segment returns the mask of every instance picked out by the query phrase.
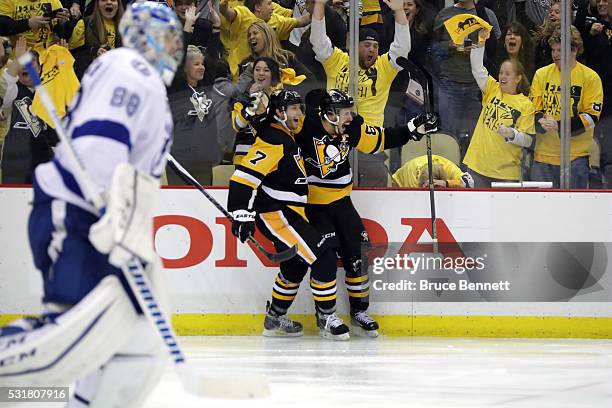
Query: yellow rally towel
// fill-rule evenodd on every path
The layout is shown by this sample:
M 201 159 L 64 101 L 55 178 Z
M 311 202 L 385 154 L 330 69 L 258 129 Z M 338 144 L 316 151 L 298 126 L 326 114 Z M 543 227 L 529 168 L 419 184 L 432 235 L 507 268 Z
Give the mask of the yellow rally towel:
M 296 86 L 303 82 L 307 77 L 304 75 L 296 75 L 294 68 L 281 68 L 281 83 L 284 84 Z
M 57 45 L 53 45 L 45 50 L 40 56 L 40 61 L 42 69 L 41 79 L 49 94 L 60 117 L 64 116 L 69 105 L 79 89 L 80 85 L 73 68 L 74 61 L 73 57 L 67 48 Z M 33 113 L 54 129 L 51 119 L 38 94 L 35 94 L 31 109 Z
M 493 27 L 488 23 L 486 21 L 475 15 L 469 14 L 459 14 L 444 22 L 444 24 L 453 42 L 458 45 L 463 44 L 465 37 L 470 34 L 481 29 L 484 29 L 486 33 L 485 39 L 488 39 L 491 31 Z

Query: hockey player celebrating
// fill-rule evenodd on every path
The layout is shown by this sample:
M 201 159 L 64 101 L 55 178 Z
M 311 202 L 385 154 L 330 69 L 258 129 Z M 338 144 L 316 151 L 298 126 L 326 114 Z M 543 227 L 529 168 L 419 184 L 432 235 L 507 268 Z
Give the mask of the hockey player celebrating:
M 286 314 L 298 291 L 300 283 L 310 267 L 311 271 L 310 284 L 314 299 L 321 336 L 336 340 L 345 340 L 349 338 L 349 329 L 335 313 L 336 301 L 336 255 L 328 245 L 325 238 L 307 220 L 304 210 L 308 193 L 308 185 L 300 150 L 295 140 L 295 133 L 301 125 L 303 117 L 302 98 L 296 92 L 281 89 L 271 93 L 266 122 L 261 126 L 254 143 L 237 168 L 230 181 L 228 207 L 234 218 L 232 232 L 244 243 L 255 231 L 255 225 L 275 246 L 279 252 L 297 244 L 298 250 L 297 256 L 280 264 L 280 269 L 273 286 L 272 301 L 268 303 L 263 336 L 299 336 L 303 334 L 302 324 L 287 318 Z M 252 207 L 248 205 L 255 190 L 256 194 Z
M 89 68 L 84 76 L 80 93 L 71 107 L 64 124 L 72 146 L 60 143 L 53 161 L 37 167 L 33 182 L 34 198 L 29 223 L 29 238 L 35 265 L 42 273 L 44 288 L 44 317 L 25 319 L 3 328 L 0 333 L 0 384 L 51 385 L 67 385 L 79 378 L 70 407 L 138 407 L 161 376 L 165 353 L 157 333 L 142 315 L 120 270 L 136 252 L 145 263 L 156 293 L 163 301 L 163 285 L 159 285 L 160 262 L 153 249 L 152 204 L 172 141 L 172 119 L 167 101 L 166 86 L 171 82 L 183 53 L 180 23 L 171 8 L 152 2 L 135 2 L 126 11 L 119 26 L 124 47 L 104 53 Z M 83 180 L 69 154 L 70 146 L 74 149 L 94 187 L 107 197 L 106 211 L 100 219 Z M 125 238 L 117 243 L 115 235 L 120 215 L 112 204 L 117 194 L 133 203 L 131 220 L 121 226 Z M 16 354 L 14 349 L 29 346 L 32 352 Z M 129 177 L 122 179 L 120 169 L 128 169 Z M 130 183 L 136 176 L 139 184 Z
M 315 90 L 310 92 L 306 99 L 307 112 L 303 128 L 295 138 L 301 148 L 308 177 L 308 204 L 306 208 L 306 215 L 315 228 L 326 236 L 334 236 L 337 243 L 337 250 L 343 262 L 345 273 L 345 281 L 349 297 L 351 321 L 355 334 L 371 337 L 378 337 L 378 323 L 366 313 L 369 306 L 369 282 L 367 268 L 362 268 L 361 243 L 368 244 L 368 236 L 360 217 L 350 198 L 353 180 L 352 170 L 348 159 L 351 149 L 355 148 L 366 154 L 374 154 L 390 148 L 399 147 L 412 140 L 418 142 L 425 134 L 437 131 L 437 117 L 431 114 L 420 115 L 410 120 L 406 126 L 386 129 L 365 124 L 362 117 L 353 113 L 354 99 L 341 90 L 334 89 L 327 91 Z

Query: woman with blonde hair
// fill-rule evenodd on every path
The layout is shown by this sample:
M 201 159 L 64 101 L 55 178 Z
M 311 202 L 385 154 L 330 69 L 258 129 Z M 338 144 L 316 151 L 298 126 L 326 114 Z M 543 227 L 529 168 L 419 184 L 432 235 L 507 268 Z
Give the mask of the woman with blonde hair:
M 174 124 L 173 143 L 171 149 L 172 155 L 203 185 L 212 185 L 212 168 L 221 161 L 222 157 L 220 143 L 217 132 L 217 124 L 212 96 L 213 92 L 212 87 L 205 84 L 203 80 L 207 68 L 205 56 L 199 48 L 193 45 L 187 45 L 184 62 L 178 70 L 172 83 L 168 90 L 168 98 Z M 169 185 L 187 185 L 173 170 L 167 170 Z
M 78 20 L 68 29 L 72 30 L 69 42 L 69 48 L 75 58 L 75 72 L 80 80 L 85 71 L 94 59 L 101 55 L 105 52 L 121 46 L 121 41 L 118 30 L 119 22 L 123 16 L 124 8 L 122 2 L 118 0 L 94 0 L 93 13 L 89 16 Z
M 239 69 L 240 75 L 237 86 L 243 92 L 249 89 L 253 82 L 253 62 L 259 58 L 266 57 L 276 62 L 281 69 L 293 69 L 297 76 L 304 75 L 307 80 L 314 78 L 312 74 L 297 58 L 292 52 L 283 49 L 276 34 L 268 24 L 262 21 L 256 21 L 249 26 L 247 39 L 251 55 L 241 63 Z M 300 89 L 301 92 L 306 89 Z

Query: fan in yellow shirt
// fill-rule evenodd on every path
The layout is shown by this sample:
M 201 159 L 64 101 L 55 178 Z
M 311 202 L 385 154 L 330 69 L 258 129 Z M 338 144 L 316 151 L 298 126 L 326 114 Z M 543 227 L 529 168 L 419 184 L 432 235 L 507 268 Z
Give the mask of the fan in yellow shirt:
M 12 35 L 11 40 L 15 43 L 18 35 L 26 38 L 28 49 L 33 49 L 40 53 L 46 48 L 56 43 L 58 38 L 54 31 L 67 22 L 70 17 L 68 10 L 62 8 L 61 0 L 2 0 L 0 3 L 0 24 L 6 32 Z
M 571 86 L 570 90 L 571 106 L 571 139 L 570 144 L 571 178 L 570 188 L 587 188 L 589 168 L 588 158 L 592 147 L 594 129 L 601 113 L 603 102 L 603 91 L 601 79 L 595 71 L 577 62 L 576 57 L 582 53 L 583 45 L 579 31 L 572 25 L 571 30 Z M 555 188 L 559 188 L 560 146 L 559 125 L 561 108 L 560 100 L 561 80 L 560 70 L 561 50 L 560 32 L 557 28 L 549 40 L 552 51 L 553 63 L 538 70 L 535 74 L 530 94 L 536 110 L 536 127 L 537 133 L 534 163 L 532 167 L 531 178 L 536 181 L 552 181 Z
M 359 63 L 358 112 L 367 124 L 374 126 L 382 127 L 384 120 L 384 111 L 388 99 L 391 84 L 402 67 L 396 62 L 399 57 L 407 57 L 411 47 L 410 30 L 406 16 L 403 9 L 403 0 L 383 0 L 394 11 L 395 21 L 395 37 L 388 53 L 378 56 L 378 35 L 374 29 L 362 28 L 359 35 Z M 348 93 L 349 77 L 349 55 L 345 52 L 333 47 L 330 40 L 326 35 L 325 20 L 325 0 L 315 0 L 310 38 L 317 60 L 322 63 L 327 77 L 327 89 L 339 89 Z
M 39 59 L 41 66 L 41 80 L 47 90 L 60 117 L 64 116 L 67 108 L 80 88 L 80 84 L 73 69 L 74 59 L 69 50 L 62 46 L 56 45 L 52 45 L 41 54 Z M 50 116 L 43 104 L 39 93 L 35 93 L 31 108 L 32 113 L 33 113 L 48 124 L 51 128 L 55 128 L 53 124 Z
M 124 11 L 121 1 L 107 0 L 95 0 L 93 12 L 90 16 L 84 18 L 77 21 L 70 37 L 69 44 L 69 48 L 75 57 L 76 62 L 75 66 L 75 70 L 77 77 L 82 78 L 86 69 L 93 60 L 107 51 L 121 46 L 121 40 L 117 30 Z
M 227 60 L 233 77 L 237 78 L 239 64 L 250 55 L 248 39 L 248 30 L 252 23 L 257 20 L 262 20 L 268 24 L 276 33 L 280 41 L 284 41 L 288 39 L 291 32 L 294 28 L 303 27 L 310 23 L 310 15 L 307 14 L 298 19 L 290 17 L 286 17 L 278 13 L 273 12 L 273 5 L 272 0 L 244 0 L 244 6 L 240 5 L 231 6 L 227 1 L 223 1 L 220 6 L 220 10 L 222 17 L 221 41 L 223 45 L 228 51 L 228 56 Z
M 459 167 L 451 161 L 441 156 L 436 155 L 432 155 L 432 170 L 435 187 L 450 188 L 469 188 L 474 187 L 473 181 L 469 173 L 463 173 Z M 408 161 L 392 175 L 393 186 L 408 188 L 421 188 L 428 187 L 429 183 L 428 161 L 427 155 L 423 155 Z
M 491 182 L 512 180 L 517 181 L 521 179 L 521 169 L 522 147 L 530 147 L 535 133 L 534 122 L 534 106 L 526 95 L 529 91 L 529 83 L 523 66 L 516 60 L 507 60 L 500 66 L 499 82 L 489 75 L 483 64 L 485 48 L 481 46 L 472 49 L 470 56 L 473 75 L 483 94 L 482 103 L 483 107 L 463 162 L 469 167 L 469 171 L 475 181 L 476 188 L 491 188 Z

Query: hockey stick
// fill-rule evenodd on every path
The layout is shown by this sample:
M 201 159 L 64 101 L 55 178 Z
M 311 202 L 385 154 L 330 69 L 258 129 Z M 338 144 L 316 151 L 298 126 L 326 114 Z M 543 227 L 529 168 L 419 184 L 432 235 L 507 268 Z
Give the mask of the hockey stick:
M 216 398 L 226 398 L 235 399 L 264 397 L 270 394 L 267 382 L 263 377 L 224 378 L 206 377 L 197 374 L 192 366 L 187 361 L 172 327 L 168 316 L 158 305 L 148 277 L 145 272 L 141 261 L 134 256 L 122 270 L 132 291 L 145 315 L 158 334 L 170 355 L 183 386 L 186 390 L 195 395 Z M 66 153 L 73 165 L 76 178 L 85 191 L 86 197 L 90 199 L 97 211 L 102 212 L 105 204 L 103 196 L 98 192 L 77 155 L 65 130 L 53 103 L 34 66 L 32 56 L 29 52 L 19 58 L 19 62 L 28 72 L 37 93 L 50 116 L 60 141 L 66 146 Z
M 433 100 L 430 94 L 430 85 L 432 81 L 431 76 L 422 68 L 410 60 L 404 57 L 401 57 L 396 60 L 397 64 L 408 71 L 410 78 L 419 84 L 423 90 L 423 102 L 425 113 L 433 113 Z M 428 132 L 426 135 L 426 143 L 428 163 L 428 177 L 431 219 L 432 225 L 432 230 L 433 252 L 438 253 L 438 243 L 437 224 L 434 189 L 433 167 L 431 136 Z
M 232 215 L 217 201 L 206 190 L 198 181 L 169 154 L 167 156 L 167 161 L 170 166 L 183 181 L 195 187 L 229 220 L 233 221 Z M 252 235 L 248 237 L 248 242 L 251 243 L 272 262 L 278 263 L 286 261 L 294 257 L 298 251 L 297 245 L 295 245 L 286 250 L 276 253 L 268 252 Z

